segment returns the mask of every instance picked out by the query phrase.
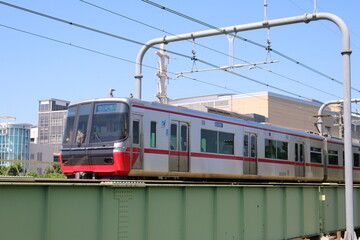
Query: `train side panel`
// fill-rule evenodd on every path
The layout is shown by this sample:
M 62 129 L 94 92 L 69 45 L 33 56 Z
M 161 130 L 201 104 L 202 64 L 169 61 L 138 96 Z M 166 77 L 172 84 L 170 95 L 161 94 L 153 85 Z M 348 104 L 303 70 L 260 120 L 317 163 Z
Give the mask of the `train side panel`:
M 62 152 L 61 164 L 64 172 L 69 175 L 77 173 L 95 176 L 123 176 L 205 178 L 252 179 L 303 181 L 326 181 L 339 182 L 343 181 L 344 175 L 343 141 L 327 138 L 321 136 L 264 125 L 227 117 L 157 103 L 147 102 L 136 99 L 109 99 L 95 99 L 72 104 L 74 108 L 80 106 L 92 106 L 88 112 L 87 131 L 83 141 L 79 140 L 77 131 L 80 125 L 80 121 L 83 117 L 78 110 L 68 116 L 73 125 L 73 135 L 69 135 L 69 141 Z M 353 143 L 354 161 L 354 180 L 360 182 L 360 145 Z M 126 132 L 124 137 L 111 141 L 117 127 L 113 120 L 118 116 L 122 119 L 121 126 Z M 129 112 L 123 103 L 130 105 L 128 124 L 126 118 L 122 118 Z M 114 131 L 107 131 L 115 126 Z M 96 118 L 98 126 L 93 122 Z
M 270 177 L 268 178 L 274 177 L 288 179 L 294 179 L 294 163 L 289 157 L 290 150 L 289 146 L 289 136 L 285 134 L 275 132 L 259 130 L 259 136 L 258 140 L 259 144 L 258 175 L 265 176 Z
M 344 147 L 342 143 L 333 142 L 328 140 L 327 145 L 327 152 L 324 153 L 326 164 L 326 170 L 325 168 L 326 173 L 327 181 L 335 182 L 339 182 L 343 181 L 344 177 L 344 168 L 343 155 L 343 151 Z

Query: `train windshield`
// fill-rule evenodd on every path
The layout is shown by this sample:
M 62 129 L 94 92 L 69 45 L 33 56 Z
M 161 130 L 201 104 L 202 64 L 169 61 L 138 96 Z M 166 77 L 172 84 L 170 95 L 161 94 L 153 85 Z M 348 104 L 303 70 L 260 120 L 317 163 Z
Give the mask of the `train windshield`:
M 79 146 L 85 143 L 98 143 L 124 140 L 128 134 L 129 109 L 128 104 L 116 102 L 99 102 L 92 104 L 90 103 L 73 106 L 68 109 L 65 131 L 64 133 L 63 144 L 75 144 Z
M 69 107 L 67 114 L 67 116 L 65 126 L 65 130 L 63 140 L 63 144 L 67 144 L 71 143 L 71 141 L 73 137 L 73 131 L 75 120 L 77 110 L 77 106 L 73 106 L 75 107 Z
M 127 105 L 123 103 L 96 103 L 94 108 L 94 112 L 90 136 L 90 142 L 93 143 L 102 142 L 115 141 L 122 140 L 126 138 L 128 134 L 128 120 L 129 110 Z

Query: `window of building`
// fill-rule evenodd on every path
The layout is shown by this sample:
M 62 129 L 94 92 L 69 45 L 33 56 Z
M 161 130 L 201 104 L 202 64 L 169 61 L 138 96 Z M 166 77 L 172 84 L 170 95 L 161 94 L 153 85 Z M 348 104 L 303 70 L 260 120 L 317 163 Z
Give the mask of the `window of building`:
M 156 122 L 152 121 L 151 120 L 150 129 L 150 147 L 155 148 L 156 148 Z
M 42 152 L 38 152 L 37 155 L 37 159 L 35 160 L 39 161 L 42 161 Z
M 328 158 L 329 164 L 334 165 L 338 165 L 338 151 L 333 150 L 329 150 L 328 153 Z
M 275 159 L 288 160 L 288 144 L 287 142 L 279 141 L 275 140 L 265 139 L 265 157 L 268 158 Z
M 50 106 L 48 102 L 40 102 L 39 108 L 39 112 L 51 111 L 50 110 Z
M 322 163 L 322 157 L 321 150 L 322 152 L 321 148 L 311 147 L 310 150 L 310 161 L 313 163 Z

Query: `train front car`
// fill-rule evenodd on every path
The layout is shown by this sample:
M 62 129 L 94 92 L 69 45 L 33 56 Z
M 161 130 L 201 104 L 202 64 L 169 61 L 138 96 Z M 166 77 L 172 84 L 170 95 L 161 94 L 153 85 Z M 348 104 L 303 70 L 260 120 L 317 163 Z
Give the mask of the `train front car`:
M 105 176 L 127 176 L 131 167 L 128 143 L 129 135 L 129 106 L 126 99 L 104 98 L 106 99 L 96 99 L 75 103 L 70 105 L 68 110 L 63 141 L 63 145 L 60 158 L 62 170 L 65 175 L 69 177 L 82 178 L 95 178 Z

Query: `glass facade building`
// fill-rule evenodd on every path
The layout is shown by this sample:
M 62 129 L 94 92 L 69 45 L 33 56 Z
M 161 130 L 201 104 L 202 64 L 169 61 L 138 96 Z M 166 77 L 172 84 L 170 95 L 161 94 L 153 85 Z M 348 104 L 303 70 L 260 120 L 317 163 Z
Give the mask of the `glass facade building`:
M 56 99 L 51 99 L 47 100 L 39 100 L 38 129 L 38 144 L 49 144 L 53 146 L 54 154 L 59 155 L 61 147 L 65 121 L 68 106 L 70 102 Z
M 2 160 L 29 160 L 30 156 L 30 132 L 31 124 L 11 123 L 0 123 L 0 157 L 1 164 L 7 166 L 11 164 L 5 161 L 1 161 Z

